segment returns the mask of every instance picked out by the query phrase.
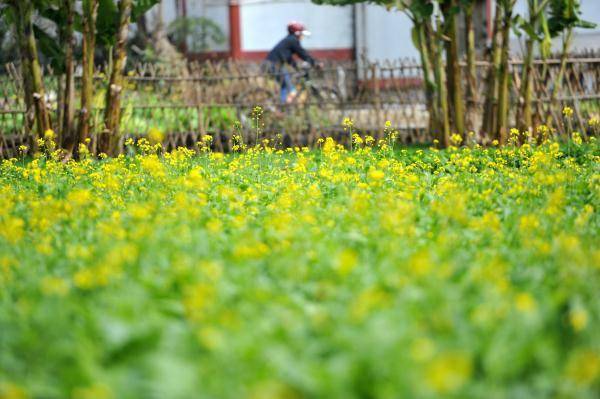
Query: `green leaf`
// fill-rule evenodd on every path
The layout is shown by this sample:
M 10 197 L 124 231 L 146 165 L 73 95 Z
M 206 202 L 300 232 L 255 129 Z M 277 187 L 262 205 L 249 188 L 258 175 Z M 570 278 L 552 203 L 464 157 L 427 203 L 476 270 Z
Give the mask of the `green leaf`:
M 434 8 L 433 4 L 429 1 L 425 0 L 416 1 L 411 4 L 410 7 L 411 12 L 417 17 L 421 19 L 428 18 L 433 14 Z
M 132 10 L 132 21 L 135 21 L 157 4 L 162 0 L 138 0 L 134 2 Z
M 113 0 L 99 0 L 98 5 L 97 28 L 97 42 L 107 47 L 114 45 L 116 41 L 116 35 L 118 30 L 119 14 L 117 6 Z
M 578 20 L 575 26 L 579 28 L 589 29 L 593 29 L 597 27 L 597 24 L 593 22 L 581 20 Z
M 419 34 L 418 30 L 416 26 L 413 26 L 411 30 L 411 37 L 414 47 L 418 49 L 420 46 Z
M 56 39 L 40 28 L 36 25 L 34 25 L 34 34 L 36 38 L 38 44 L 38 48 L 41 53 L 49 60 L 53 67 L 63 70 L 64 66 L 64 51 Z

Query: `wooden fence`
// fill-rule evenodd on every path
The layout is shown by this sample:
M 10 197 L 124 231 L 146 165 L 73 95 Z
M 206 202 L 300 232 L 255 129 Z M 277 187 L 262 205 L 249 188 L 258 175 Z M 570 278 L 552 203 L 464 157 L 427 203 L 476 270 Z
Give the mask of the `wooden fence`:
M 250 142 L 258 137 L 280 137 L 284 145 L 312 145 L 318 138 L 329 135 L 342 139 L 347 136 L 341 125 L 343 118 L 352 118 L 357 131 L 381 136 L 386 121 L 390 121 L 400 140 L 406 143 L 422 143 L 432 140 L 427 130 L 428 114 L 421 82 L 421 67 L 417 61 L 405 59 L 373 63 L 368 62 L 329 64 L 321 71 L 312 71 L 309 84 L 296 75 L 301 92 L 295 103 L 284 106 L 279 105 L 277 83 L 255 63 L 225 61 L 189 64 L 176 68 L 166 65 L 140 64 L 129 70 L 127 74 L 121 125 L 121 144 L 126 138 L 146 135 L 151 130 L 163 132 L 165 139 L 164 145 L 169 148 L 181 145 L 192 145 L 207 134 L 214 135 L 217 149 L 227 150 L 232 134 L 239 134 Z M 600 114 L 600 58 L 575 58 L 567 60 L 565 78 L 552 99 L 555 78 L 560 68 L 559 60 L 536 61 L 534 71 L 534 118 L 537 124 L 548 123 L 559 133 L 564 133 L 565 126 L 561 110 L 567 105 L 574 109 L 574 127 L 584 133 L 589 131 L 588 120 Z M 5 65 L 0 78 L 0 157 L 14 156 L 19 145 L 28 142 L 30 135 L 25 122 L 25 109 L 22 82 L 18 65 Z M 466 100 L 473 104 L 473 112 L 468 118 L 469 130 L 479 132 L 484 94 L 484 81 L 490 65 L 480 61 L 477 66 L 476 94 Z M 103 103 L 108 77 L 102 66 L 96 72 L 94 107 L 92 114 L 92 145 L 102 124 Z M 61 106 L 60 75 L 46 67 L 44 74 L 48 102 L 53 123 L 59 122 Z M 516 110 L 523 104 L 518 95 L 521 83 L 522 62 L 514 59 L 511 63 L 511 124 L 515 124 Z M 80 78 L 77 74 L 76 89 L 78 94 Z M 255 106 L 261 106 L 261 113 L 254 112 Z

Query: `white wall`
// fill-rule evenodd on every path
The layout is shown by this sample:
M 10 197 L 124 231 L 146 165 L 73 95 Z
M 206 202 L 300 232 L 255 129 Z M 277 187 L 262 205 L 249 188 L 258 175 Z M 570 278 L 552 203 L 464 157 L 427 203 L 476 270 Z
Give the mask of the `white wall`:
M 229 51 L 229 31 L 228 8 L 228 2 L 225 0 L 188 0 L 187 5 L 187 13 L 188 17 L 198 17 L 203 16 L 210 19 L 219 25 L 226 38 L 225 43 L 218 45 L 213 45 L 212 51 Z M 176 11 L 175 0 L 162 0 L 162 4 L 163 22 L 166 28 L 176 17 Z M 147 16 L 148 23 L 151 28 L 156 23 L 157 15 L 160 5 L 155 5 L 149 12 Z
M 304 40 L 304 46 L 309 49 L 353 49 L 355 40 L 353 6 L 344 6 L 340 7 L 316 5 L 309 0 L 239 0 L 242 43 L 242 51 L 269 51 L 286 33 L 286 24 L 292 20 L 298 20 L 306 24 L 312 35 Z M 383 6 L 363 4 L 356 6 L 357 46 L 359 53 L 364 53 L 370 60 L 396 59 L 402 57 L 417 57 L 418 54 L 412 43 L 410 31 L 412 24 L 406 16 L 396 11 L 387 11 Z M 206 16 L 219 24 L 227 37 L 227 42 L 213 50 L 227 51 L 229 47 L 228 0 L 188 0 L 188 16 Z M 163 10 L 164 21 L 167 26 L 175 17 L 175 0 L 163 0 Z
M 412 22 L 403 14 L 396 11 L 388 11 L 382 6 L 362 3 L 356 6 L 356 18 L 354 22 L 352 6 L 337 7 L 316 5 L 307 0 L 240 0 L 242 51 L 268 51 L 286 34 L 285 27 L 290 20 L 303 21 L 314 34 L 305 40 L 304 45 L 310 49 L 338 49 L 353 48 L 355 35 L 352 23 L 356 24 L 357 53 L 375 61 L 408 57 L 419 58 L 411 39 Z M 226 42 L 213 50 L 227 51 L 229 47 L 228 0 L 188 0 L 188 16 L 205 16 L 217 22 L 227 37 Z M 573 50 L 594 49 L 600 48 L 600 0 L 581 0 L 582 4 L 583 19 L 597 23 L 599 27 L 593 30 L 578 30 L 573 45 Z M 175 17 L 175 0 L 163 0 L 164 23 L 168 25 Z M 517 0 L 516 12 L 526 16 L 526 0 Z M 513 53 L 519 53 L 520 47 L 518 41 L 514 38 Z M 560 37 L 553 42 L 556 50 L 560 49 Z
M 295 20 L 303 22 L 312 33 L 310 37 L 304 39 L 303 45 L 309 49 L 344 49 L 353 47 L 352 6 L 339 7 L 315 5 L 308 0 L 241 0 L 240 18 L 241 22 L 242 50 L 247 51 L 268 51 L 287 34 L 286 27 L 290 21 Z
M 359 57 L 365 57 L 371 61 L 376 61 L 391 60 L 408 57 L 418 57 L 418 52 L 412 42 L 411 35 L 412 23 L 408 17 L 402 13 L 397 11 L 388 11 L 382 6 L 367 4 L 362 4 L 357 6 L 356 22 L 357 30 L 357 51 Z
M 190 17 L 198 17 L 203 16 L 218 24 L 226 38 L 223 44 L 213 45 L 211 51 L 229 51 L 229 21 L 228 2 L 223 0 L 188 0 L 187 5 L 187 15 Z
M 600 1 L 596 0 L 582 0 L 581 4 L 582 18 L 584 20 L 596 23 L 598 26 L 593 31 L 600 31 Z

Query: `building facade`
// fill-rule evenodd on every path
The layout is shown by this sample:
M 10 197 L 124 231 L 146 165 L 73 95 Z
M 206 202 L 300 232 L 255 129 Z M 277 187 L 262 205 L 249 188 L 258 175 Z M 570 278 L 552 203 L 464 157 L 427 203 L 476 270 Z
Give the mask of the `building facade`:
M 302 21 L 314 33 L 303 43 L 317 58 L 341 60 L 366 59 L 370 61 L 404 58 L 418 58 L 418 53 L 412 42 L 411 35 L 412 23 L 404 13 L 367 3 L 339 7 L 313 4 L 310 0 L 162 0 L 162 17 L 166 25 L 178 17 L 204 17 L 214 22 L 221 30 L 225 38 L 223 42 L 213 43 L 207 52 L 188 54 L 194 59 L 227 58 L 253 60 L 262 60 L 266 54 L 286 33 L 286 24 L 292 20 Z M 475 10 L 477 41 L 484 44 L 491 34 L 495 0 L 480 0 Z M 582 51 L 600 47 L 600 30 L 576 31 L 573 47 L 574 51 Z M 600 24 L 600 0 L 582 0 L 582 9 L 585 19 Z M 517 0 L 516 13 L 526 16 L 526 0 Z M 519 53 L 521 48 L 519 38 L 513 38 L 513 53 Z M 559 48 L 560 37 L 554 43 Z

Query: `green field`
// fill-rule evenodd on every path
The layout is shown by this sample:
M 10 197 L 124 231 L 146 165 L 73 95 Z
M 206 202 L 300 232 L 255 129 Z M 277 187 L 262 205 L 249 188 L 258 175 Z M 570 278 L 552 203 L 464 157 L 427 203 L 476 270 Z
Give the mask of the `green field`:
M 0 398 L 435 398 L 598 398 L 600 394 L 600 162 L 599 143 L 592 142 L 497 148 L 395 150 L 383 142 L 372 147 L 358 142 L 351 152 L 325 140 L 317 150 L 252 149 L 228 155 L 182 150 L 160 156 L 146 146 L 145 153 L 108 160 L 61 163 L 50 158 L 3 161 L 0 167 Z

